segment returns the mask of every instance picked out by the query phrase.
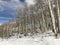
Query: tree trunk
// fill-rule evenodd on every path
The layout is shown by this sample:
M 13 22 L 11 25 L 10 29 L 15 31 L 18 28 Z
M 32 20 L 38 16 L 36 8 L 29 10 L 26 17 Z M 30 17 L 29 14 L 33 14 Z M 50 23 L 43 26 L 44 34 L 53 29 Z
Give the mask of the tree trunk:
M 57 5 L 58 17 L 58 31 L 60 34 L 60 13 L 59 9 L 58 0 L 57 1 Z
M 46 22 L 45 21 L 44 12 L 42 8 L 42 14 L 43 26 L 43 31 L 44 33 L 47 29 Z
M 49 4 L 49 7 L 51 15 L 52 20 L 53 30 L 52 30 L 56 35 L 56 31 L 55 20 L 54 15 L 52 9 L 50 0 L 48 0 Z

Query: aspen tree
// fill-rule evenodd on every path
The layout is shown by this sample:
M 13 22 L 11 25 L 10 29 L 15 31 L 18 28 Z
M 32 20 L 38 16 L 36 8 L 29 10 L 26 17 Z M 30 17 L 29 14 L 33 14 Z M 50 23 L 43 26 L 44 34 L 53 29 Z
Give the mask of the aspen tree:
M 53 30 L 56 35 L 56 31 L 55 20 L 54 16 L 51 5 L 51 1 L 49 0 L 48 0 L 49 4 L 49 7 L 51 15 L 52 20 Z

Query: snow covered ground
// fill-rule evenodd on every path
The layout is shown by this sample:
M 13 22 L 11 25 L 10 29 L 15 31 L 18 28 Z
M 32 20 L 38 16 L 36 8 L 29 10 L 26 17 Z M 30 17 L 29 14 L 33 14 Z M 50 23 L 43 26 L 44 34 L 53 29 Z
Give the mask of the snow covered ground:
M 47 32 L 43 34 L 35 35 L 31 37 L 32 36 L 23 37 L 21 38 L 11 37 L 8 39 L 1 39 L 0 37 L 0 45 L 60 45 L 60 39 L 59 38 L 57 39 L 53 36 L 54 34 L 50 31 L 51 32 Z

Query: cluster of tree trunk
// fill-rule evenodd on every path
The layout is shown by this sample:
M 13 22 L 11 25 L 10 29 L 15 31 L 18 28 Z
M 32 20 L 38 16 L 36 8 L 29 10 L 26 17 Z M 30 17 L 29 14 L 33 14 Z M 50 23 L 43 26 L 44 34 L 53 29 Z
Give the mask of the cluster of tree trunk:
M 8 23 L 4 25 L 3 24 L 2 33 L 0 33 L 1 37 L 6 37 L 7 36 L 8 37 L 14 34 L 15 33 L 20 34 L 24 34 L 25 36 L 28 35 L 33 35 L 39 33 L 43 33 L 49 30 L 53 30 L 51 31 L 55 33 L 55 37 L 56 36 L 60 35 L 60 4 L 59 6 L 60 2 L 59 0 L 36 0 L 36 4 L 34 5 L 29 6 L 29 8 L 26 4 L 25 7 L 21 8 L 18 8 L 17 12 L 18 14 L 17 13 L 16 23 L 14 24 L 8 25 L 11 23 Z M 9 22 L 10 22 L 10 21 L 9 20 Z M 2 36 L 2 34 L 3 34 L 3 35 Z
M 39 33 L 43 32 L 42 33 L 48 30 L 52 30 L 55 34 L 57 36 L 60 32 L 60 7 L 59 3 L 60 1 L 58 0 L 37 0 L 37 3 L 35 5 L 31 5 L 30 7 L 25 6 L 24 8 L 19 8 L 18 13 L 19 20 L 20 18 L 23 23 L 19 23 L 23 25 L 22 28 L 22 30 L 26 33 L 30 31 L 31 32 L 34 34 L 35 33 L 41 32 Z M 29 29 L 28 29 L 28 25 L 29 25 L 33 28 Z M 25 27 L 27 29 L 23 29 Z M 22 19 L 22 17 L 23 17 L 23 18 Z M 25 31 L 26 31 L 27 32 L 25 32 Z

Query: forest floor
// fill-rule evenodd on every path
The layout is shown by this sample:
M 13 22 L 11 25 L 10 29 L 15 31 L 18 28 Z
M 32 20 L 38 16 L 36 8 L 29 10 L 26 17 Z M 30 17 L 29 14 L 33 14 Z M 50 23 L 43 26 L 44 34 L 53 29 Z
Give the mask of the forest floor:
M 14 36 L 7 39 L 1 39 L 0 37 L 0 45 L 60 45 L 60 38 L 55 38 L 54 34 L 50 31 L 48 32 L 43 33 L 45 34 L 41 34 L 35 35 L 31 37 L 32 36 L 28 36 L 24 37 L 24 35 L 22 38 L 18 38 L 14 37 Z

